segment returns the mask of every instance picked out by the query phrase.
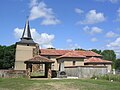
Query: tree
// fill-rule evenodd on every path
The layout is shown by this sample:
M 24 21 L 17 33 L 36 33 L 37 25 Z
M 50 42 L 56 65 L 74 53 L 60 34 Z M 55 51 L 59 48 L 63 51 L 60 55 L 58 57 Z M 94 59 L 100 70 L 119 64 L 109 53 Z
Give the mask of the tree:
M 90 50 L 98 54 L 101 54 L 103 52 L 100 50 L 94 49 Z
M 55 50 L 57 48 L 51 47 L 46 49 L 54 49 Z
M 104 50 L 101 54 L 103 57 L 103 59 L 112 61 L 113 63 L 113 68 L 115 68 L 116 55 L 114 51 L 112 50 Z
M 115 69 L 120 70 L 120 59 L 117 59 L 115 62 Z
M 0 44 L 0 68 L 3 68 L 4 59 L 3 61 L 4 57 L 4 50 L 5 46 L 1 46 Z
M 87 51 L 84 49 L 80 48 L 76 48 L 75 51 L 80 51 L 78 50 Z
M 102 57 L 106 60 L 109 60 L 114 62 L 116 59 L 116 55 L 114 51 L 112 50 L 105 50 L 100 54 L 104 56 Z
M 5 69 L 12 68 L 14 66 L 15 54 L 15 45 L 7 46 L 1 46 L 0 44 L 0 69 Z

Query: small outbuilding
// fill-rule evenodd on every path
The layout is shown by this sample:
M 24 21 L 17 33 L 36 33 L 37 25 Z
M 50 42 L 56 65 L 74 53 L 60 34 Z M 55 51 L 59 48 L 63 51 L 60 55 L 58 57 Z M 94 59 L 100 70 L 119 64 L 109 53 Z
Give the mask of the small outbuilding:
M 51 78 L 51 64 L 55 62 L 45 57 L 38 55 L 35 56 L 32 58 L 24 62 L 26 65 L 27 76 L 31 77 L 31 73 L 33 70 L 32 71 L 33 68 L 32 67 L 37 64 L 37 65 L 40 64 L 44 64 L 45 66 L 45 67 L 44 71 L 45 69 L 44 73 L 45 71 L 44 78 Z M 39 68 L 38 67 L 38 69 L 39 69 Z
M 84 62 L 85 67 L 86 65 L 89 66 L 107 66 L 107 70 L 110 72 L 112 68 L 111 65 L 112 65 L 112 61 L 104 60 L 100 58 L 92 57 L 88 59 L 85 59 Z

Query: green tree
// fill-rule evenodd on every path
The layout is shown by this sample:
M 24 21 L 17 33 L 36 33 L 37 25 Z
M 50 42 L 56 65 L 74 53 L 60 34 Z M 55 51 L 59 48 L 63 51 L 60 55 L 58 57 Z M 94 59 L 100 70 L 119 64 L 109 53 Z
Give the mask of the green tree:
M 120 59 L 117 59 L 115 62 L 115 69 L 116 69 L 120 70 Z
M 114 51 L 112 50 L 104 50 L 101 54 L 103 57 L 103 59 L 112 61 L 113 63 L 113 68 L 115 68 L 116 55 Z
M 51 47 L 46 49 L 54 49 L 55 50 L 57 48 Z
M 15 54 L 15 45 L 10 45 L 12 46 L 0 46 L 0 69 L 5 69 L 12 68 L 14 66 Z
M 4 50 L 5 46 L 1 46 L 0 44 L 0 68 L 3 68 L 4 59 L 3 61 L 4 57 Z
M 87 51 L 84 49 L 80 48 L 76 48 L 75 51 L 80 51 L 78 50 Z
M 102 57 L 106 60 L 109 60 L 114 62 L 116 59 L 116 55 L 114 51 L 112 50 L 105 50 L 100 54 L 104 56 Z
M 98 54 L 101 54 L 103 52 L 100 50 L 94 49 L 90 50 Z

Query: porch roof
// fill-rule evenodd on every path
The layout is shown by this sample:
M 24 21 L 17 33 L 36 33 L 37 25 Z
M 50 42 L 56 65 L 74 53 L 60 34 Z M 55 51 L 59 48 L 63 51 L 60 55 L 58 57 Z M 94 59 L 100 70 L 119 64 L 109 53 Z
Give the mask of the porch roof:
M 25 61 L 24 63 L 53 63 L 55 62 L 43 56 L 37 55 L 35 56 L 34 57 L 30 59 Z

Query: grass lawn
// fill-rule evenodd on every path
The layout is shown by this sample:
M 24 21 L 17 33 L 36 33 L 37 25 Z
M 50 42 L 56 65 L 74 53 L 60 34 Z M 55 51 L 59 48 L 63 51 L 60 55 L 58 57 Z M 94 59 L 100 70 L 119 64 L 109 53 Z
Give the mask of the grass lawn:
M 0 90 L 120 90 L 120 82 L 113 82 L 101 80 L 97 80 L 85 79 L 73 79 L 69 80 L 71 79 L 54 80 L 32 80 L 21 78 L 0 78 Z

